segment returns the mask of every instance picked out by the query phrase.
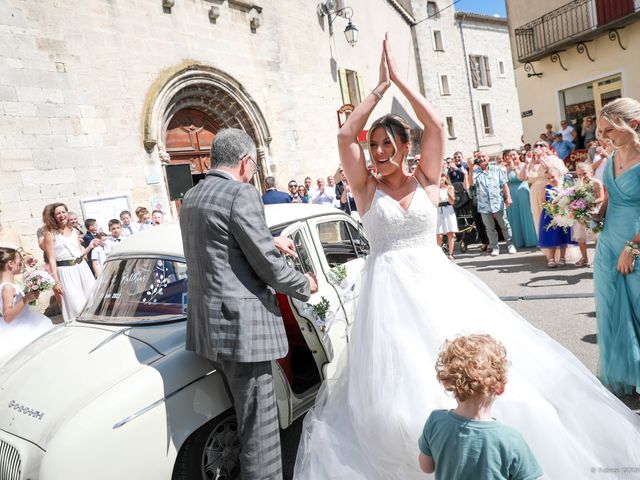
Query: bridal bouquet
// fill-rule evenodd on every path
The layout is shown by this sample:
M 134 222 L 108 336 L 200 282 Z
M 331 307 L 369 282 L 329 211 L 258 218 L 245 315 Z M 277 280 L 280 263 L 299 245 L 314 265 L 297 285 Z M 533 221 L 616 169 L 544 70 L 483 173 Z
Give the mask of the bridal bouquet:
M 53 277 L 45 270 L 39 270 L 35 268 L 31 268 L 26 270 L 23 274 L 22 279 L 24 286 L 24 293 L 27 293 L 35 291 L 42 291 L 52 289 L 56 283 Z M 33 301 L 28 304 L 33 305 L 37 302 Z

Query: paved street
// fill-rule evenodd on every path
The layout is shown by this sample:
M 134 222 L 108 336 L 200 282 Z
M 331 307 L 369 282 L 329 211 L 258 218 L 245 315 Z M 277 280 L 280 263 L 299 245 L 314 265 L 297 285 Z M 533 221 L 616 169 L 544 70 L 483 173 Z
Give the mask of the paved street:
M 546 267 L 546 260 L 537 249 L 522 250 L 515 255 L 502 254 L 496 258 L 490 256 L 474 247 L 465 254 L 457 254 L 456 263 L 473 272 L 486 283 L 516 311 L 538 328 L 544 331 L 567 348 L 595 374 L 597 369 L 598 355 L 596 340 L 596 329 L 595 308 L 593 296 L 593 268 L 577 268 L 572 265 L 553 270 Z M 302 421 L 300 419 L 282 435 L 285 479 L 292 478 L 293 467 Z M 636 396 L 623 398 L 624 403 L 640 414 L 640 402 Z M 593 260 L 593 249 L 588 253 Z M 502 245 L 503 253 L 506 248 Z

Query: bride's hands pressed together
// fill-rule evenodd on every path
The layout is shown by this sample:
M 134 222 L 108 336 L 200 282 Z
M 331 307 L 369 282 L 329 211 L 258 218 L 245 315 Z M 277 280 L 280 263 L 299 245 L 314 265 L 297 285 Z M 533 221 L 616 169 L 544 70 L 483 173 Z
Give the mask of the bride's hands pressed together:
M 380 65 L 379 70 L 379 80 L 378 85 L 374 91 L 381 95 L 388 89 L 391 83 L 390 78 L 390 74 L 388 66 L 388 62 L 385 50 L 385 45 L 386 39 L 383 42 L 383 47 L 381 55 Z
M 398 69 L 396 63 L 391 51 L 389 33 L 388 35 L 388 31 L 385 35 L 385 38 L 383 42 L 383 57 L 385 57 L 387 66 L 388 76 L 394 83 L 399 79 Z

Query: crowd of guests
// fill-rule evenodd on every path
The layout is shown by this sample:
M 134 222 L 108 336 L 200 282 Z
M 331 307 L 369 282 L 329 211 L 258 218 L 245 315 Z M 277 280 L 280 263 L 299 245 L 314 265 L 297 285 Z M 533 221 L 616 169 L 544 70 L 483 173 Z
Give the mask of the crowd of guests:
M 118 218 L 110 219 L 106 225 L 99 225 L 95 218 L 85 218 L 82 228 L 77 214 L 68 210 L 64 203 L 53 203 L 45 206 L 42 214 L 43 226 L 37 230 L 38 245 L 43 252 L 45 267 L 52 275 L 56 283 L 54 290 L 55 299 L 61 309 L 63 317 L 66 322 L 73 320 L 80 313 L 97 278 L 103 270 L 106 259 L 112 249 L 127 238 L 138 232 L 163 223 L 163 212 L 159 210 L 150 211 L 145 207 L 138 207 L 135 211 L 137 222 L 132 221 L 132 214 L 127 210 L 121 211 Z
M 349 185 L 344 172 L 340 169 L 339 174 L 340 179 L 337 183 L 333 175 L 326 176 L 326 182 L 323 177 L 317 178 L 316 183 L 314 188 L 311 177 L 306 177 L 303 183 L 300 183 L 295 180 L 290 180 L 287 185 L 288 192 L 278 190 L 275 177 L 271 176 L 265 178 L 265 192 L 262 197 L 264 204 L 307 203 L 333 206 L 357 217 L 357 207 Z
M 472 216 L 481 250 L 488 251 L 493 257 L 500 254 L 498 239 L 505 239 L 508 253 L 515 253 L 518 248 L 540 247 L 546 256 L 549 269 L 566 265 L 566 249 L 576 244 L 580 249 L 580 259 L 574 264 L 578 267 L 588 266 L 587 240 L 596 238 L 587 234 L 586 226 L 580 224 L 571 229 L 564 229 L 550 226 L 551 218 L 542 206 L 551 199 L 552 193 L 569 181 L 578 186 L 589 183 L 593 185 L 599 205 L 604 199 L 602 177 L 610 147 L 595 141 L 589 142 L 587 159 L 576 164 L 575 171 L 571 173 L 553 145 L 540 139 L 532 145 L 527 144 L 524 148 L 506 149 L 492 159 L 485 151 L 475 151 L 465 162 L 463 153 L 459 151 L 444 160 L 438 212 L 438 241 L 441 245 L 447 237 L 449 256 L 453 258 L 455 236 L 464 225 L 460 217 Z M 420 158 L 413 160 L 411 168 L 415 168 Z M 467 202 L 460 202 L 461 198 L 471 200 Z

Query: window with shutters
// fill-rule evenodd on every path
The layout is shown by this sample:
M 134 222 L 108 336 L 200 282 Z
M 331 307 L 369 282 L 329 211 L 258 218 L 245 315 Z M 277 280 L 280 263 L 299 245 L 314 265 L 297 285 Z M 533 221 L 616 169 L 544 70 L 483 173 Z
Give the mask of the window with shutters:
M 489 59 L 487 56 L 469 55 L 469 61 L 472 84 L 474 88 L 485 87 L 491 87 L 491 76 L 490 72 Z
M 366 90 L 364 84 L 363 76 L 356 71 L 345 69 L 339 69 L 339 75 L 343 104 L 350 104 L 357 106 L 366 95 Z
M 456 137 L 453 117 L 448 116 L 450 117 L 446 117 L 447 130 L 449 139 L 455 139 Z
M 440 91 L 441 95 L 450 95 L 450 91 L 448 77 L 447 75 L 440 75 Z
M 482 117 L 484 133 L 486 135 L 493 135 L 494 133 L 491 111 L 491 104 L 481 104 Z
M 441 16 L 440 15 L 436 2 L 432 1 L 428 1 L 427 4 L 427 14 L 429 18 L 438 18 Z
M 433 30 L 433 47 L 434 51 L 444 51 L 444 46 L 442 32 L 439 30 Z

